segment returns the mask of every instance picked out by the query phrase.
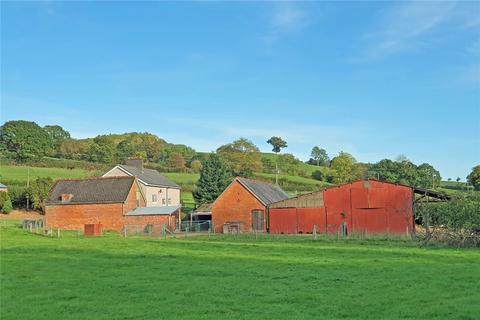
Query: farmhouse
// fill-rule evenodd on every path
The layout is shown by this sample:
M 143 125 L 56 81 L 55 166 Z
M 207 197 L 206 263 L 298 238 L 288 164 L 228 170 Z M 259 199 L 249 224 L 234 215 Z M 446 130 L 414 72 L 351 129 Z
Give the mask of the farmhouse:
M 267 206 L 274 202 L 287 199 L 288 195 L 278 186 L 258 181 L 237 177 L 216 200 L 213 204 L 211 211 L 212 221 L 215 231 L 219 233 L 244 232 L 249 232 L 253 231 L 262 232 L 266 232 L 268 223 L 267 218 Z
M 407 186 L 372 180 L 362 180 L 274 203 L 269 206 L 269 232 L 275 234 L 312 233 L 315 225 L 318 233 L 339 233 L 342 227 L 346 233 L 377 234 L 410 234 L 414 229 L 413 203 L 414 199 L 414 188 Z
M 146 207 L 154 206 L 152 207 L 163 206 L 176 206 L 180 205 L 180 186 L 163 176 L 156 170 L 144 168 L 142 158 L 128 159 L 125 165 L 118 165 L 113 168 L 103 175 L 103 177 L 129 176 L 137 178 L 141 189 L 146 199 Z

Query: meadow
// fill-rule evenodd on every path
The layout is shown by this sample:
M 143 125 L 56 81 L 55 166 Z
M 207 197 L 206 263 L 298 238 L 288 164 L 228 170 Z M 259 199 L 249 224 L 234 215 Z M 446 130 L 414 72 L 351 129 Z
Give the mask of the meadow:
M 83 178 L 91 176 L 99 175 L 102 173 L 95 171 L 90 171 L 83 169 L 74 169 L 43 167 L 34 167 L 7 165 L 0 165 L 0 174 L 2 181 L 11 181 L 26 182 L 29 176 L 32 181 L 38 177 L 44 178 L 47 177 L 51 177 L 52 179 L 79 178 Z
M 346 240 L 325 239 L 314 241 L 310 237 L 260 236 L 258 240 L 251 236 L 180 237 L 167 239 L 134 237 L 125 239 L 115 234 L 108 234 L 100 238 L 86 238 L 65 234 L 60 238 L 50 238 L 25 232 L 11 223 L 1 227 L 1 262 L 0 319 L 18 319 L 339 319 L 477 319 L 480 312 L 480 251 L 430 247 L 422 248 L 410 240 L 392 239 Z

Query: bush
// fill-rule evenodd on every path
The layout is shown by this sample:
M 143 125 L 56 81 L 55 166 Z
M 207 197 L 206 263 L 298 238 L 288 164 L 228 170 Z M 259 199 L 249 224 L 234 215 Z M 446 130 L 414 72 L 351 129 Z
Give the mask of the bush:
M 311 177 L 316 180 L 323 181 L 324 177 L 323 173 L 321 171 L 317 170 L 312 173 Z
M 12 207 L 12 203 L 9 194 L 6 192 L 0 192 L 0 212 L 7 214 L 11 212 L 13 208 Z

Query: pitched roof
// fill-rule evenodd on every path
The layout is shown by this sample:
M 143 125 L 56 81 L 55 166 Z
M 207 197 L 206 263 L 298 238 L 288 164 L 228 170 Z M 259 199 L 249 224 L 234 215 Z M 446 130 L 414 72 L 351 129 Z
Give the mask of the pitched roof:
M 240 177 L 237 177 L 236 180 L 252 193 L 256 198 L 266 205 L 279 201 L 284 200 L 289 198 L 288 194 L 277 185 L 275 185 L 259 181 L 244 178 Z
M 136 177 L 143 182 L 150 185 L 160 186 L 165 187 L 176 188 L 180 189 L 180 186 L 174 182 L 163 176 L 156 170 L 150 169 L 141 169 L 133 166 L 121 165 L 117 165 L 122 169 L 128 173 Z
M 1 183 L 0 184 L 0 188 L 7 188 L 7 186 Z
M 83 204 L 106 203 L 122 203 L 126 200 L 129 193 L 135 180 L 135 177 L 106 177 L 102 178 L 74 179 L 60 180 L 56 182 L 51 191 L 47 200 L 47 204 L 51 205 L 60 204 Z M 62 202 L 62 194 L 71 194 L 74 196 L 68 201 Z
M 170 215 L 174 213 L 181 208 L 180 204 L 175 206 L 169 206 L 147 207 L 140 207 L 135 209 L 131 211 L 126 214 L 128 216 L 134 216 L 155 215 Z

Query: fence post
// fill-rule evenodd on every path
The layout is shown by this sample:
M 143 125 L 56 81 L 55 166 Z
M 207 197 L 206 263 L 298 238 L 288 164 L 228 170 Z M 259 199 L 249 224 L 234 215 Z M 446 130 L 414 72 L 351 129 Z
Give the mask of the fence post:
M 57 238 L 60 238 L 60 230 L 61 229 L 57 228 Z
M 127 225 L 124 225 L 124 238 L 128 237 L 127 236 Z
M 164 239 L 166 239 L 166 226 L 167 225 L 163 224 L 163 229 L 162 227 L 163 235 Z
M 317 240 L 317 226 L 318 225 L 314 224 L 313 229 L 313 234 L 312 232 L 313 236 L 313 240 Z

